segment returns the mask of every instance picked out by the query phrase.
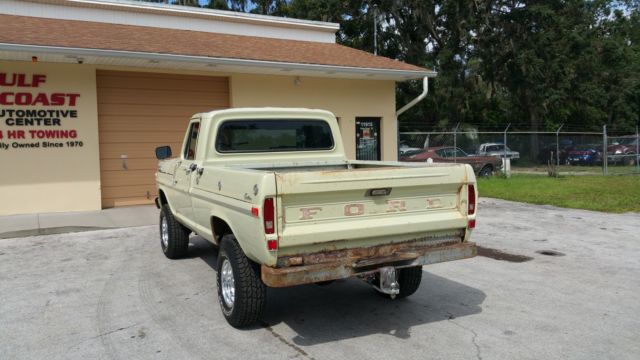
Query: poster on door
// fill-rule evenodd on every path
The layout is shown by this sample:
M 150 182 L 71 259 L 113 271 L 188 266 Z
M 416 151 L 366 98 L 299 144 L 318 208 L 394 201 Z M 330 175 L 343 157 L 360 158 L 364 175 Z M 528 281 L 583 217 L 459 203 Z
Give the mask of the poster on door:
M 380 122 L 379 118 L 356 118 L 356 160 L 380 160 L 380 145 L 379 141 L 380 127 Z

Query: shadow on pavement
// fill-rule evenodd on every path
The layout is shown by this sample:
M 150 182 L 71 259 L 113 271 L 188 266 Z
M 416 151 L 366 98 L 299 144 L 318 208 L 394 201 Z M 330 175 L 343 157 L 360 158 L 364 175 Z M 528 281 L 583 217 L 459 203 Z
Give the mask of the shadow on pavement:
M 322 286 L 313 284 L 287 288 L 269 288 L 267 306 L 263 319 L 263 327 L 284 323 L 297 334 L 290 340 L 297 345 L 306 346 L 327 343 L 340 340 L 378 334 L 386 334 L 399 338 L 410 338 L 412 327 L 429 323 L 443 321 L 480 313 L 487 294 L 478 289 L 424 271 L 421 286 L 415 294 L 405 299 L 391 300 L 379 295 L 367 284 L 356 278 L 336 281 L 330 285 Z M 188 257 L 192 258 L 199 257 L 213 269 L 216 270 L 217 248 L 200 237 L 192 237 Z

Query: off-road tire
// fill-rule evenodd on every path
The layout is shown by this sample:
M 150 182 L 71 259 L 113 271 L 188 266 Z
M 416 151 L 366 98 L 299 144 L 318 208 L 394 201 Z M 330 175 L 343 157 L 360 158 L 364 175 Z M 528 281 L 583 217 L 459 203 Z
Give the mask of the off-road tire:
M 491 166 L 487 165 L 488 166 L 484 166 L 480 171 L 478 175 L 481 177 L 491 177 L 493 174 L 493 169 Z
M 255 323 L 262 317 L 266 303 L 266 287 L 262 281 L 260 275 L 260 269 L 258 265 L 249 260 L 243 252 L 233 234 L 227 234 L 222 239 L 218 259 L 216 280 L 217 278 L 218 299 L 223 314 L 228 323 L 235 328 L 241 328 Z M 232 306 L 228 306 L 225 301 L 223 296 L 222 275 L 222 268 L 225 260 L 230 263 L 234 279 L 235 299 Z
M 398 281 L 400 289 L 400 293 L 395 297 L 400 298 L 404 298 L 409 296 L 415 293 L 420 286 L 423 272 L 422 270 L 422 266 L 415 266 L 406 268 L 398 269 Z
M 162 250 L 166 257 L 170 259 L 177 259 L 183 257 L 188 252 L 189 238 L 190 230 L 185 227 L 176 220 L 167 204 L 162 206 L 160 214 L 159 228 L 160 232 L 160 241 Z M 166 244 L 163 238 L 163 221 L 166 221 L 167 231 L 167 239 Z
M 398 278 L 399 288 L 399 294 L 395 295 L 395 299 L 405 298 L 415 293 L 419 287 L 421 283 L 422 275 L 422 266 L 415 266 L 406 268 L 396 269 Z M 380 279 L 379 274 L 376 274 L 376 281 L 375 283 L 379 288 L 380 284 Z M 391 295 L 387 294 L 377 291 L 378 294 L 386 298 L 391 298 Z

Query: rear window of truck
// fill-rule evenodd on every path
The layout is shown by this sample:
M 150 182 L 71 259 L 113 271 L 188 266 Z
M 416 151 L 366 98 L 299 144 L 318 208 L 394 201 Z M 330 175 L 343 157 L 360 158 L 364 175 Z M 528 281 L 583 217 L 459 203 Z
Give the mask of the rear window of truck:
M 270 120 L 231 120 L 223 122 L 219 127 L 215 144 L 216 150 L 221 153 L 279 152 L 288 151 L 300 151 L 329 150 L 334 147 L 334 142 L 329 124 L 323 120 L 310 120 L 306 119 L 298 120 L 285 119 L 281 120 Z

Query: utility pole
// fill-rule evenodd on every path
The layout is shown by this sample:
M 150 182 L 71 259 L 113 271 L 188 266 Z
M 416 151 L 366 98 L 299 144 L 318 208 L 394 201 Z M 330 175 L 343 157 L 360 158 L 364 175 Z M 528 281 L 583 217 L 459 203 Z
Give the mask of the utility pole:
M 374 55 L 377 55 L 377 31 L 378 11 L 378 7 L 374 3 L 373 8 L 374 28 L 374 41 L 373 39 L 374 44 L 373 45 Z

